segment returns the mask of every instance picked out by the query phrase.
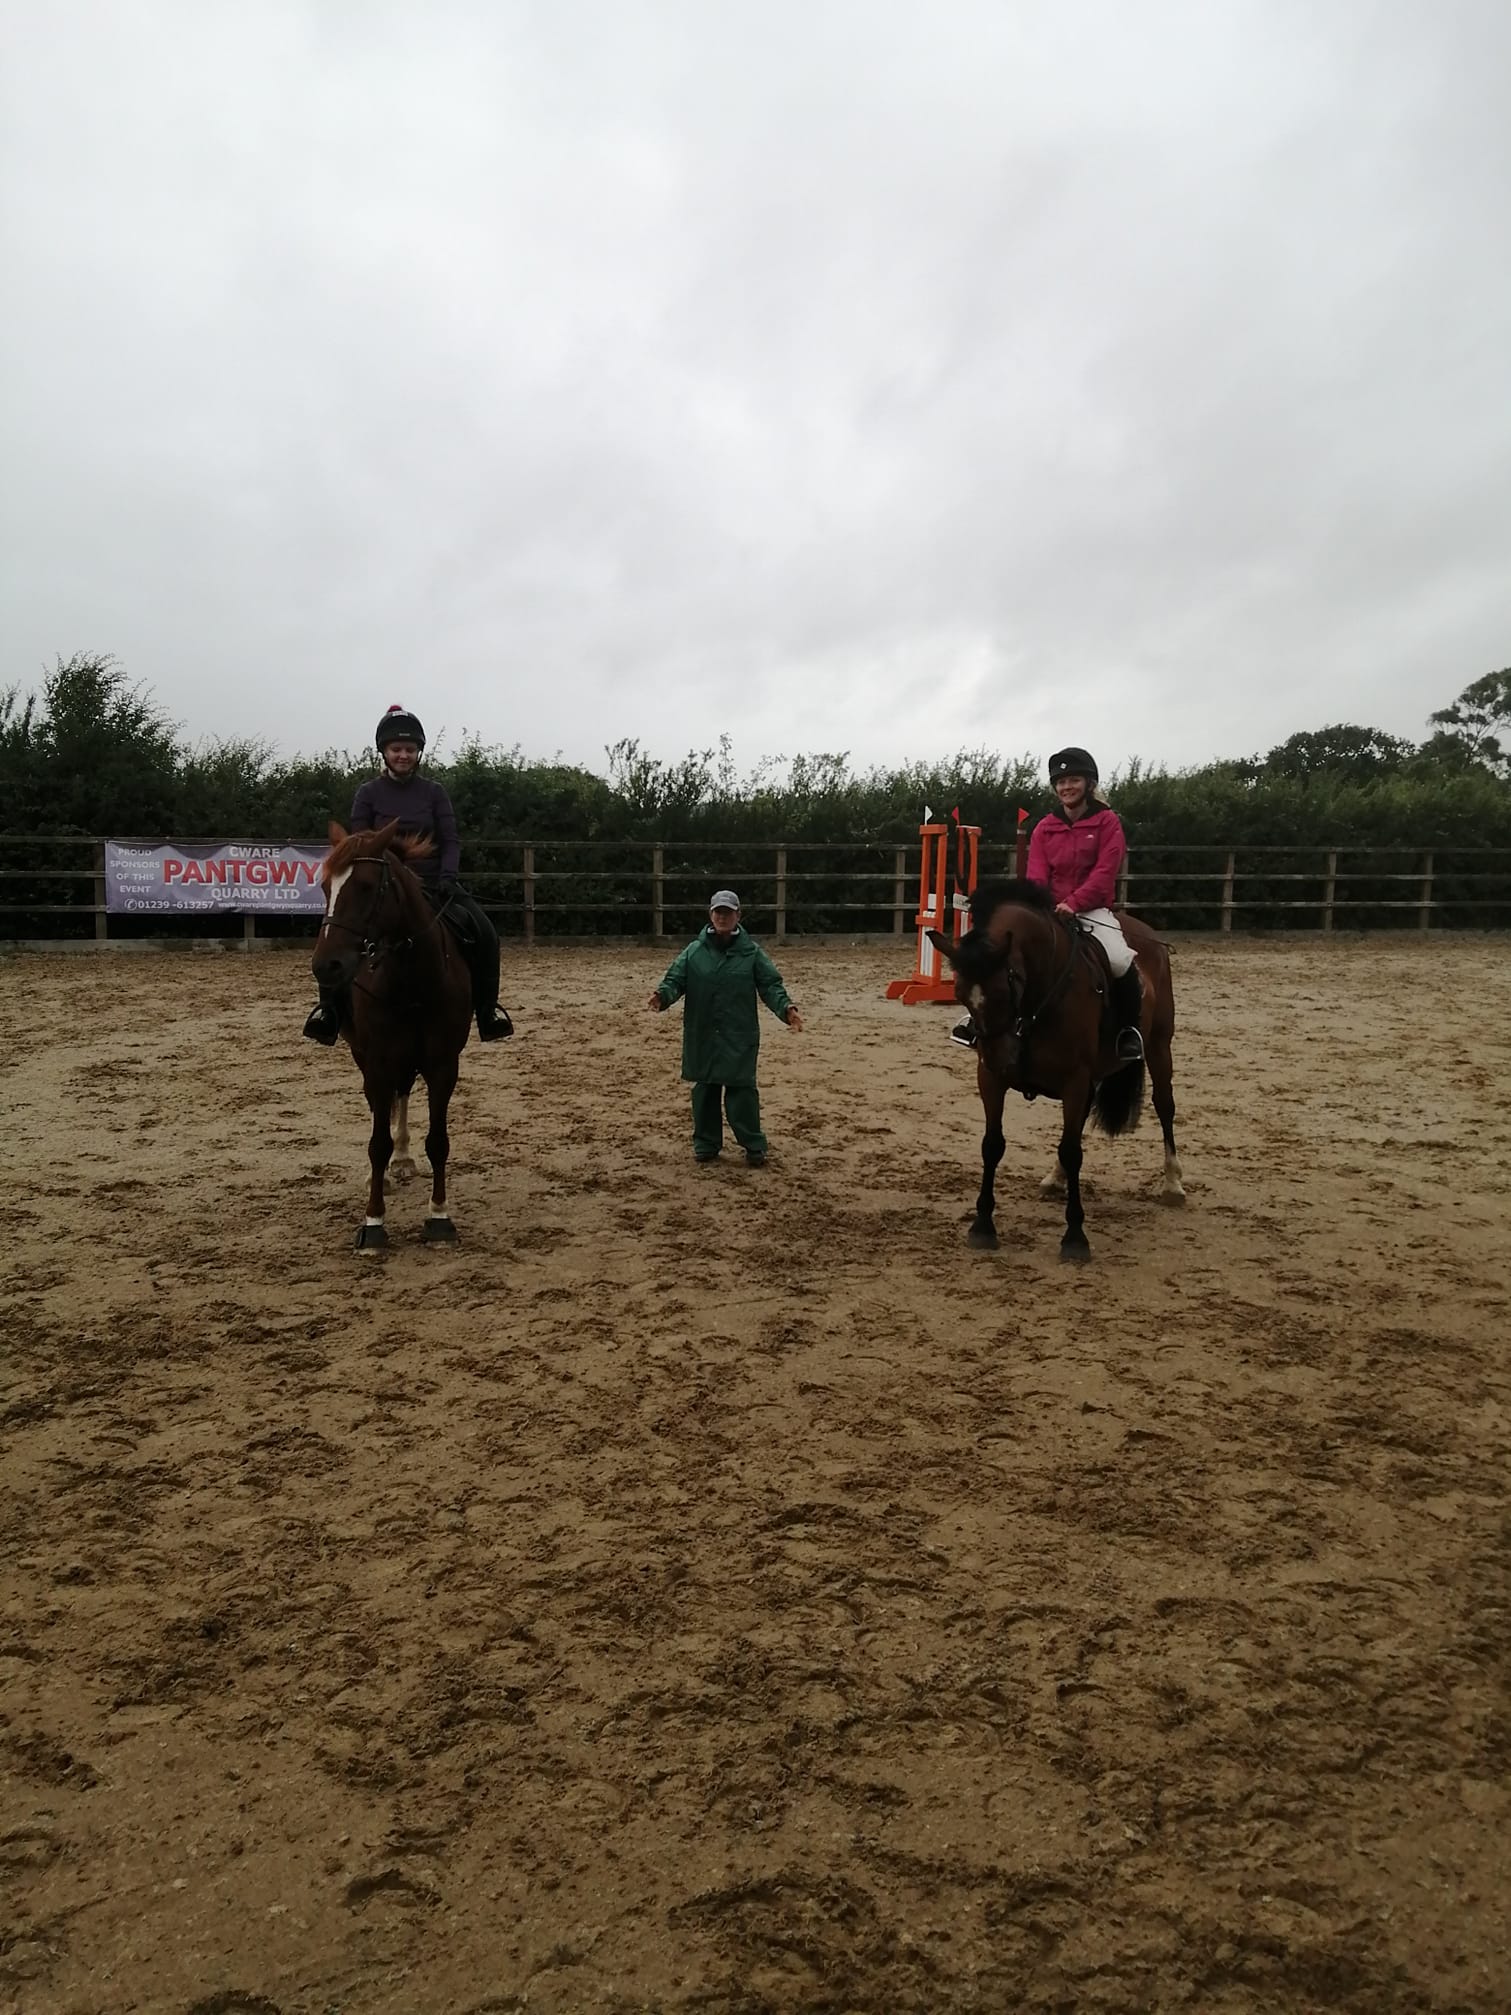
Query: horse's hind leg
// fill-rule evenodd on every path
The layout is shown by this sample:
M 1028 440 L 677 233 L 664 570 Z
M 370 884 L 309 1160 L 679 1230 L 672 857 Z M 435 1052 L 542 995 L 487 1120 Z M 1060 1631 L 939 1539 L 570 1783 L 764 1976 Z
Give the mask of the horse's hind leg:
M 425 1145 L 432 1172 L 432 1196 L 422 1235 L 426 1242 L 455 1243 L 457 1234 L 447 1207 L 446 1175 L 449 1150 L 447 1119 L 450 1098 L 455 1088 L 457 1074 L 454 1062 L 447 1074 L 438 1074 L 435 1079 L 427 1081 L 429 1108 L 429 1124 Z
M 356 1244 L 359 1250 L 377 1249 L 386 1245 L 384 1178 L 394 1145 L 391 1127 L 392 1096 L 386 1087 L 381 1091 L 369 1091 L 367 1095 L 373 1119 L 369 1148 L 370 1180 L 365 1223 L 358 1230 Z
M 393 1178 L 400 1182 L 409 1182 L 417 1172 L 410 1145 L 409 1124 L 409 1096 L 406 1092 L 396 1096 L 393 1102 L 391 1125 L 394 1141 L 393 1154 L 389 1167 Z
M 1161 1201 L 1174 1205 L 1182 1204 L 1186 1198 L 1174 1134 L 1175 1106 L 1173 1091 L 1173 1074 L 1170 1042 L 1167 1036 L 1152 1043 L 1148 1057 L 1153 1103 L 1161 1125 L 1164 1147 L 1164 1166 L 1159 1196 Z

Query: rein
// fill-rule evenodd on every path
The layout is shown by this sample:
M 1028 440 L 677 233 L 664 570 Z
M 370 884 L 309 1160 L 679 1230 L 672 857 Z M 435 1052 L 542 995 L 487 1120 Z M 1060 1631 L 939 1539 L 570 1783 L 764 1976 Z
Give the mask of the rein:
M 1073 971 L 1078 947 L 1075 941 L 1076 935 L 1074 926 L 1056 917 L 1055 922 L 1063 925 L 1069 939 L 1065 961 L 1056 974 L 1049 988 L 1032 1013 L 1025 1017 L 1022 1003 L 1018 1003 L 1019 1013 L 1012 1032 L 1024 1046 L 1033 1029 L 1041 1018 L 1067 988 Z
M 1029 1040 L 1037 1024 L 1059 1000 L 1069 986 L 1079 957 L 1086 962 L 1100 990 L 1100 977 L 1084 935 L 1073 921 L 1060 917 L 1057 912 L 1050 921 L 1064 931 L 1067 939 L 1065 959 L 1053 976 L 1048 988 L 1031 1012 L 1026 1012 L 1027 983 L 1025 974 L 1024 998 L 1011 1000 L 1016 1016 L 1007 1032 L 1018 1042 L 1018 1076 L 1028 1077 Z M 1032 1091 L 1024 1091 L 1024 1097 L 1031 1099 L 1038 1095 Z

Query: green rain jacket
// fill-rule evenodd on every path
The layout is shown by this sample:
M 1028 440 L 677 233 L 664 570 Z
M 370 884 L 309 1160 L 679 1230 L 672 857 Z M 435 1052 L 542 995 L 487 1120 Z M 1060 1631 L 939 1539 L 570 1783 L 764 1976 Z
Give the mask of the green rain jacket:
M 665 1007 L 686 994 L 682 1058 L 682 1078 L 694 1082 L 743 1085 L 755 1083 L 759 1040 L 757 996 L 781 1019 L 792 1004 L 772 959 L 741 928 L 722 949 L 711 924 L 674 960 L 656 990 Z

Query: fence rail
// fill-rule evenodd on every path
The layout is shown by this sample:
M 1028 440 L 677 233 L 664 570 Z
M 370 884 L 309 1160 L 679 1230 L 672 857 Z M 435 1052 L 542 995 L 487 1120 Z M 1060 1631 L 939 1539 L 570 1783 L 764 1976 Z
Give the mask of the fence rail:
M 752 929 L 777 938 L 823 933 L 904 935 L 914 928 L 920 846 L 882 842 L 721 842 L 528 840 L 483 837 L 468 844 L 468 884 L 506 936 L 614 935 L 660 937 L 689 934 L 702 918 L 708 890 L 723 882 L 739 885 Z M 1152 844 L 1132 847 L 1119 878 L 1119 903 L 1163 928 L 1197 930 L 1511 927 L 1511 849 L 1252 845 L 1225 848 Z M 41 919 L 65 919 L 70 926 L 51 935 L 99 940 L 202 936 L 222 920 L 236 924 L 243 942 L 313 936 L 313 918 L 225 910 L 185 915 L 124 915 L 106 911 L 104 840 L 96 835 L 0 835 L 0 940 L 42 937 Z M 1011 841 L 981 847 L 982 881 L 1012 873 Z M 221 840 L 178 841 L 183 845 L 270 843 Z M 160 835 L 137 844 L 165 844 Z

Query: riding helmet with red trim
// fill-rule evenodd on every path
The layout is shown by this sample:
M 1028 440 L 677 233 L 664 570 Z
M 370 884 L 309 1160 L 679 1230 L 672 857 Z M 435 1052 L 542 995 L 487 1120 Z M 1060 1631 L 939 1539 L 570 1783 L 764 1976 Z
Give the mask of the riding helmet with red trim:
M 1088 752 L 1083 748 L 1072 746 L 1055 753 L 1049 758 L 1048 769 L 1049 779 L 1052 785 L 1065 776 L 1078 775 L 1087 779 L 1089 785 L 1094 787 L 1099 781 L 1099 774 L 1096 763 Z
M 375 739 L 380 754 L 393 741 L 413 740 L 423 752 L 426 742 L 425 732 L 419 718 L 396 703 L 388 709 L 377 727 Z

